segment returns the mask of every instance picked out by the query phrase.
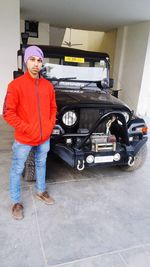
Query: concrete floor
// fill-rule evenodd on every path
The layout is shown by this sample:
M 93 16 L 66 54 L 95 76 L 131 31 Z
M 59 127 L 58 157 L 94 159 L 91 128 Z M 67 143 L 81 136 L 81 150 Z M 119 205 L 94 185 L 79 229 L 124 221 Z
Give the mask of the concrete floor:
M 12 129 L 4 122 L 0 119 L 0 130 L 1 134 L 0 147 L 0 256 L 0 267 L 57 267 L 61 266 L 66 267 L 146 267 L 150 266 L 150 177 L 149 173 L 150 149 L 150 143 L 148 140 L 148 157 L 143 167 L 139 170 L 133 173 L 126 173 L 116 168 L 94 168 L 79 172 L 69 167 L 60 160 L 54 159 L 48 162 L 47 183 L 47 189 L 54 198 L 56 202 L 54 206 L 47 206 L 35 199 L 35 195 L 34 182 L 32 183 L 22 181 L 22 201 L 24 205 L 25 217 L 23 221 L 15 221 L 11 216 L 10 211 L 9 188 L 8 176 L 11 159 L 11 147 L 13 138 Z

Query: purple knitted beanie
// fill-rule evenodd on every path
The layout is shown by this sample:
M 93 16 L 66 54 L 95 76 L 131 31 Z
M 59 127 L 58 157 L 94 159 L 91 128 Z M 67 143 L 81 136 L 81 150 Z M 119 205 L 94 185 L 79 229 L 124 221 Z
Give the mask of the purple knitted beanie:
M 29 46 L 29 47 L 25 49 L 24 57 L 24 61 L 26 65 L 28 59 L 33 56 L 37 56 L 38 57 L 43 61 L 44 55 L 42 50 L 37 46 Z

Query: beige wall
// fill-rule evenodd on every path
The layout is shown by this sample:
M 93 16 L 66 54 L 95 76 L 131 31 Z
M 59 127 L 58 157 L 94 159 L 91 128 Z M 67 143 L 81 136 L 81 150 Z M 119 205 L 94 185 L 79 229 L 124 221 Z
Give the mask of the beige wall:
M 114 56 L 116 40 L 117 31 L 106 32 L 88 31 L 81 30 L 71 29 L 71 43 L 74 44 L 81 44 L 79 45 L 72 45 L 72 48 L 82 49 L 90 51 L 96 51 L 105 52 L 109 54 L 111 63 L 111 75 L 112 77 L 113 68 Z M 50 27 L 49 24 L 43 23 L 39 23 L 39 38 L 33 38 L 29 37 L 29 39 L 28 43 L 31 44 L 41 44 L 46 45 L 50 44 L 55 45 L 53 44 L 60 45 L 58 44 L 62 42 L 62 46 L 66 46 L 67 47 L 64 42 L 65 41 L 70 41 L 70 28 L 62 29 L 55 27 Z M 20 31 L 24 33 L 24 20 L 20 20 Z M 60 36 L 61 38 L 58 37 Z
M 61 46 L 64 36 L 66 29 L 67 28 L 61 28 L 55 27 L 50 25 L 50 45 L 55 46 Z
M 117 34 L 117 30 L 113 30 L 115 31 L 105 32 L 101 43 L 100 44 L 99 51 L 108 53 L 110 57 L 110 75 L 112 78 L 113 74 L 113 69 L 115 53 L 116 42 Z
M 117 31 L 104 32 L 88 31 L 87 31 L 72 29 L 71 32 L 71 43 L 74 44 L 82 44 L 77 46 L 71 46 L 74 48 L 82 49 L 86 50 L 93 51 L 105 52 L 109 54 L 111 62 L 111 75 L 113 70 L 113 65 L 115 49 L 116 41 Z M 63 46 L 67 46 L 64 43 L 64 41 L 69 41 L 70 37 L 70 29 L 67 28 L 64 37 L 63 42 Z
M 16 70 L 17 66 L 17 50 L 19 49 L 20 43 L 20 1 L 18 0 L 8 1 L 10 0 L 4 0 L 6 1 L 1 1 L 0 8 L 0 32 L 1 36 L 0 43 L 0 59 L 1 57 L 0 64 L 1 77 L 0 80 L 0 115 L 2 112 L 2 110 L 4 99 L 6 92 L 8 83 L 13 79 L 13 70 Z
M 149 71 L 148 67 L 149 67 L 148 61 L 145 66 L 145 61 L 149 58 L 149 54 L 150 44 L 148 48 L 148 45 L 150 29 L 150 22 L 145 23 L 141 23 L 119 28 L 118 30 L 117 41 L 115 56 L 114 73 L 114 77 L 116 80 L 115 89 L 122 89 L 119 94 L 119 97 L 124 101 L 140 115 L 145 115 L 143 107 L 147 105 L 146 100 L 141 102 L 140 98 L 143 94 L 148 96 L 148 93 L 146 93 L 146 86 L 149 91 L 149 83 L 145 84 L 145 80 L 149 80 Z M 146 85 L 142 87 L 142 82 L 144 84 Z M 146 76 L 144 78 L 144 72 Z M 140 105 L 137 103 L 141 103 Z
M 65 41 L 69 42 L 70 40 L 72 45 L 73 44 L 82 44 L 77 46 L 75 45 L 70 46 L 73 48 L 74 48 L 87 50 L 88 48 L 88 31 L 79 30 L 73 29 L 71 29 L 71 40 L 70 39 L 70 29 L 68 28 L 66 28 L 66 29 L 62 43 L 62 46 L 67 47 L 67 44 L 66 46 Z
M 39 34 L 38 38 L 33 38 L 29 37 L 28 42 L 30 44 L 45 45 L 49 45 L 50 41 L 49 25 L 50 24 L 44 23 L 39 23 Z M 24 20 L 20 20 L 20 32 L 24 32 L 25 31 Z M 20 37 L 20 42 L 22 43 L 21 39 Z
M 141 88 L 139 96 L 137 109 L 137 113 L 147 117 L 150 117 L 150 32 L 149 35 L 147 45 L 146 55 L 144 65 L 143 75 L 142 77 Z M 149 33 L 150 31 L 150 24 L 149 26 Z

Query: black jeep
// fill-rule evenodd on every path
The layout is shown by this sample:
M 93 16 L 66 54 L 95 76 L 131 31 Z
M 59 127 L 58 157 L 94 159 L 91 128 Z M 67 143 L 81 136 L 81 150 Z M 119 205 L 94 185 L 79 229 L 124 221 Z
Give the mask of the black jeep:
M 80 171 L 87 167 L 92 167 L 96 165 L 108 166 L 117 165 L 122 166 L 123 170 L 131 171 L 136 169 L 142 165 L 145 159 L 146 153 L 147 127 L 144 120 L 136 116 L 132 110 L 125 104 L 117 98 L 117 92 L 112 90 L 113 84 L 113 80 L 109 78 L 110 64 L 109 59 L 109 55 L 105 53 L 93 52 L 61 47 L 43 46 L 38 46 L 43 50 L 45 57 L 45 63 L 40 74 L 53 83 L 56 93 L 56 97 L 58 110 L 57 117 L 57 121 L 51 137 L 51 150 L 71 166 L 76 168 Z M 34 156 L 32 150 L 26 163 L 25 172 L 25 176 L 26 180 L 32 180 L 34 176 Z M 24 70 L 22 64 L 15 73 L 18 75 Z M 18 50 L 18 56 L 21 56 L 22 63 L 23 49 Z

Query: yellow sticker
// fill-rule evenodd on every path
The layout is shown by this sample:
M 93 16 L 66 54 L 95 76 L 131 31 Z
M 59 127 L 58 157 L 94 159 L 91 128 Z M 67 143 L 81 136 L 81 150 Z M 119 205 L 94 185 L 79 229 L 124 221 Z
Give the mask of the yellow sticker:
M 80 63 L 84 63 L 85 62 L 84 58 L 71 57 L 65 56 L 65 62 L 69 62 Z

